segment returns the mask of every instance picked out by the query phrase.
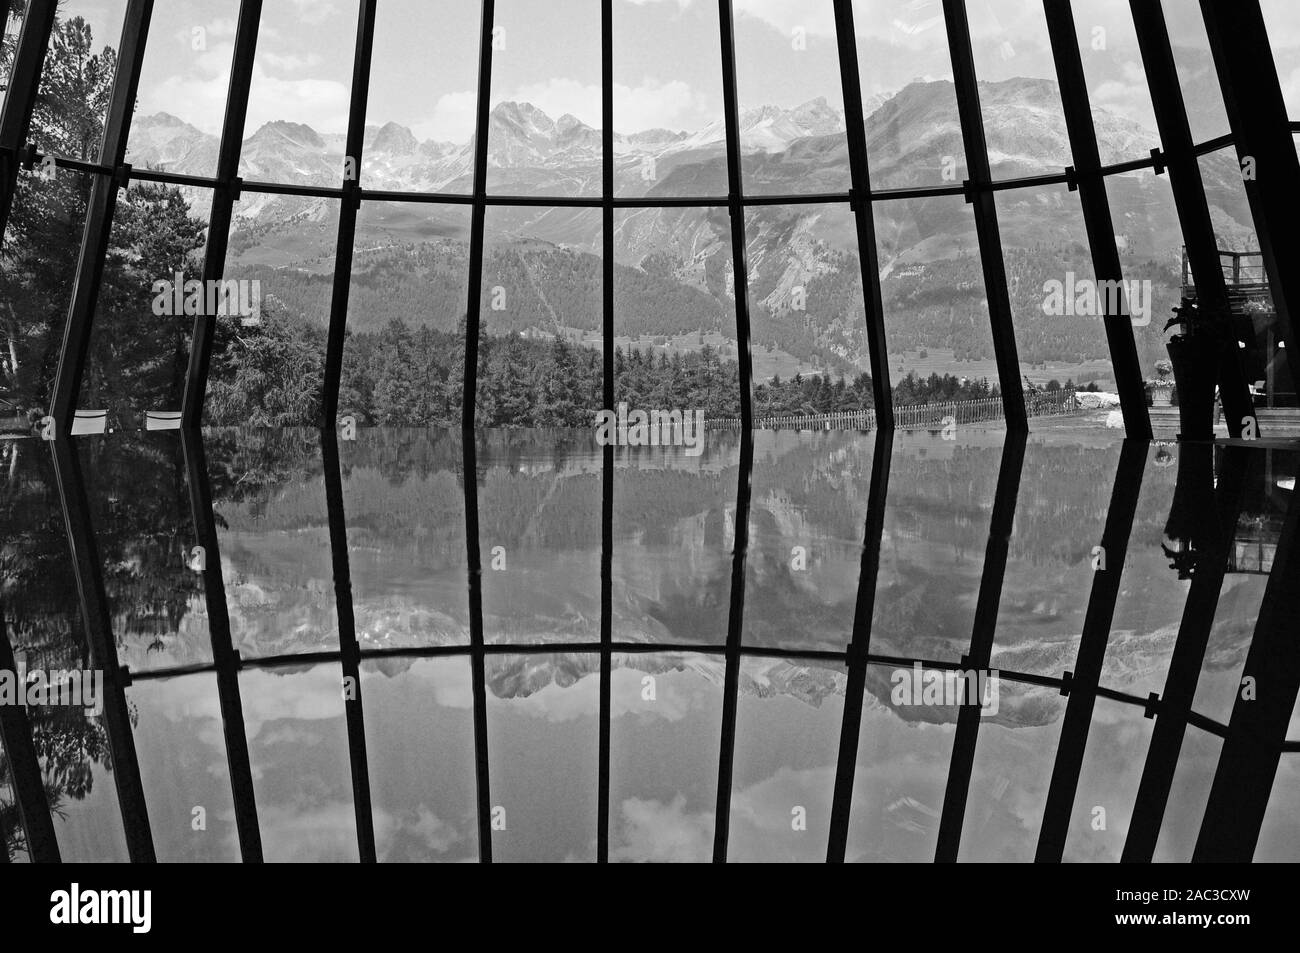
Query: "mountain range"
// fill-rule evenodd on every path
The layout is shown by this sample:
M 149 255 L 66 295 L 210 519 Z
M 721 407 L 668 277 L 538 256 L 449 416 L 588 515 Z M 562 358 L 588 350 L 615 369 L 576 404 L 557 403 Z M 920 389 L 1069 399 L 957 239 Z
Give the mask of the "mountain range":
M 756 323 L 770 347 L 817 366 L 866 367 L 855 221 L 846 203 L 760 206 L 746 210 L 747 262 Z M 959 196 L 939 196 L 880 202 L 875 207 L 877 243 L 886 296 L 928 309 L 928 327 L 899 346 L 974 348 L 973 357 L 990 357 L 986 333 L 968 347 L 944 327 L 980 323 L 964 278 L 968 259 L 978 263 L 973 215 Z M 501 102 L 490 113 L 487 187 L 490 195 L 597 197 L 601 189 L 601 133 L 568 114 L 555 119 L 529 103 Z M 740 114 L 743 186 L 750 196 L 846 192 L 850 182 L 843 114 L 823 98 L 788 108 L 761 106 Z M 914 82 L 870 104 L 866 128 L 871 181 L 874 190 L 958 184 L 964 177 L 963 140 L 951 82 Z M 614 255 L 620 264 L 642 268 L 650 262 L 682 284 L 706 292 L 727 308 L 734 294 L 729 217 L 722 208 L 619 209 L 615 215 Z M 338 200 L 246 192 L 237 204 L 228 269 L 288 268 L 329 278 Z M 1072 162 L 1056 84 L 1049 80 L 1019 78 L 979 85 L 985 132 L 994 179 L 1058 173 Z M 615 195 L 678 198 L 728 194 L 725 130 L 720 119 L 695 132 L 655 129 L 615 136 Z M 1079 261 L 1086 275 L 1086 234 L 1076 198 L 1061 185 L 1000 192 L 998 206 L 1003 244 L 1044 259 L 1028 268 L 1025 301 L 1031 303 L 1043 281 Z M 393 122 L 367 127 L 360 178 L 364 188 L 387 191 L 469 193 L 472 187 L 473 145 L 421 140 L 409 129 Z M 1107 179 L 1115 226 L 1131 275 L 1175 285 L 1182 235 L 1166 178 L 1141 171 Z M 277 120 L 258 128 L 244 143 L 239 174 L 246 180 L 337 187 L 344 162 L 344 137 Z M 431 241 L 466 242 L 469 218 L 465 205 L 366 202 L 358 219 L 357 268 Z M 599 209 L 493 205 L 486 217 L 488 242 L 534 256 L 556 247 L 599 256 L 602 242 Z M 128 161 L 196 176 L 213 174 L 218 140 L 172 116 L 159 114 L 134 120 Z M 1251 219 L 1233 154 L 1203 156 L 1201 166 L 1221 246 L 1241 249 L 1250 243 Z M 1102 156 L 1140 157 L 1148 151 L 1154 134 L 1132 120 L 1097 108 L 1094 121 Z M 1077 329 L 1065 326 L 1034 350 L 1039 359 L 1106 359 L 1100 323 L 1079 342 Z M 951 292 L 924 305 L 911 302 L 928 271 Z M 188 189 L 195 215 L 206 216 L 207 190 Z M 584 324 L 557 316 L 547 333 Z
M 510 194 L 512 188 L 523 194 L 599 195 L 601 171 L 601 133 L 568 113 L 555 120 L 528 102 L 501 102 L 490 112 L 488 142 L 489 190 Z M 418 139 L 410 129 L 395 122 L 366 126 L 361 178 L 367 188 L 390 191 L 470 192 L 475 141 L 460 144 Z M 344 134 L 323 134 L 303 124 L 281 120 L 265 123 L 242 143 L 240 174 L 245 180 L 331 187 L 339 184 L 346 146 Z M 695 133 L 658 129 L 615 135 L 617 191 L 622 196 L 648 193 L 656 179 L 688 159 L 725 151 L 725 125 L 720 117 Z M 134 120 L 130 140 L 130 159 L 135 165 L 192 175 L 212 175 L 216 167 L 219 139 L 167 113 L 157 113 Z M 819 98 L 790 109 L 763 105 L 741 115 L 742 149 L 755 152 L 782 152 L 799 139 L 844 133 L 843 113 Z M 654 160 L 654 177 L 647 174 L 649 159 Z

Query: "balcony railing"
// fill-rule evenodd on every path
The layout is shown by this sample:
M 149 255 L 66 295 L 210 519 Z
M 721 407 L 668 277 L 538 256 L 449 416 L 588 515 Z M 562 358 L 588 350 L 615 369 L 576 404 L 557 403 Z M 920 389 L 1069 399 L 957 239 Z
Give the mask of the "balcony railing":
M 1221 270 L 1230 292 L 1246 293 L 1251 296 L 1268 294 L 1268 281 L 1261 251 L 1242 252 L 1219 250 Z M 1185 246 L 1182 253 L 1182 286 L 1184 295 L 1194 296 L 1195 284 Z

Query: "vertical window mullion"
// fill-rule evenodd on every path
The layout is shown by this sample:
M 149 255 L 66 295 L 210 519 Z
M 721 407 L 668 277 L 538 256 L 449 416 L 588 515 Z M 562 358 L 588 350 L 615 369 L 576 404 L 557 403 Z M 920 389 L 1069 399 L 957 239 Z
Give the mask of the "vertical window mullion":
M 1254 858 L 1277 775 L 1290 720 L 1300 689 L 1300 653 L 1295 652 L 1294 625 L 1300 608 L 1300 503 L 1293 491 L 1276 545 L 1276 552 L 1240 677 L 1253 679 L 1258 693 L 1237 692 L 1191 862 L 1242 863 Z
M 1175 643 L 1168 664 L 1158 709 L 1120 861 L 1149 864 L 1153 859 L 1181 755 L 1184 740 L 1232 552 L 1234 532 L 1242 512 L 1249 450 L 1230 446 L 1224 450 L 1214 491 L 1213 542 L 1199 559 L 1186 596 Z M 1207 444 L 1179 447 L 1180 468 L 1199 457 L 1199 468 L 1209 480 L 1214 472 L 1215 447 Z
M 14 60 L 0 120 L 0 238 L 4 233 L 15 192 L 20 164 L 19 152 L 25 143 L 36 98 L 40 78 L 56 15 L 56 0 L 29 0 L 15 51 Z
M 119 663 L 112 627 L 112 616 L 105 588 L 102 565 L 90 514 L 77 443 L 66 435 L 51 442 L 53 463 L 77 589 L 80 611 L 90 652 L 90 664 L 103 674 L 103 717 L 113 768 L 112 775 L 117 794 L 129 856 L 132 863 L 155 863 L 156 855 L 125 692 L 130 676 Z
M 13 787 L 30 860 L 39 863 L 56 863 L 60 861 L 60 854 L 40 765 L 25 707 L 17 704 L 2 704 L 0 708 L 0 737 L 12 778 Z M 17 673 L 18 669 L 8 635 L 3 605 L 0 601 L 0 671 Z M 0 852 L 6 851 L 6 845 L 0 842 Z
M 482 599 L 482 581 L 478 510 L 476 437 L 471 427 L 462 431 L 463 483 L 466 535 L 474 741 L 476 772 L 477 821 L 480 861 L 487 864 L 492 861 L 490 782 L 486 711 L 486 675 Z M 486 0 L 485 6 L 491 4 L 493 0 Z
M 601 661 L 599 695 L 598 810 L 597 863 L 608 863 L 609 844 L 612 653 L 612 574 L 614 462 L 614 446 L 607 445 L 602 448 L 602 530 L 601 553 Z M 615 403 L 614 357 L 614 206 L 613 47 L 613 0 L 601 0 L 602 82 L 602 252 L 603 300 L 602 319 L 604 408 L 613 410 Z
M 855 218 L 864 300 L 864 308 L 877 426 L 892 431 L 894 423 L 883 303 L 865 129 L 852 0 L 834 0 L 834 7 L 850 168 L 851 202 Z
M 746 248 L 745 210 L 742 179 L 733 15 L 731 0 L 719 0 L 722 72 L 728 177 L 728 198 L 733 258 L 733 286 L 736 311 L 742 428 L 748 431 L 753 425 L 752 402 L 752 365 Z
M 992 181 L 969 27 L 964 0 L 942 0 L 969 179 L 965 186 L 967 202 L 972 203 L 985 285 L 985 292 L 1005 417 L 1009 427 L 1025 431 L 1028 425 L 994 193 L 991 189 Z
M 1094 710 L 1128 546 L 1137 509 L 1149 445 L 1145 441 L 1124 440 L 1100 545 L 1108 568 L 1094 572 L 1079 648 L 1068 684 L 1068 696 L 1042 820 L 1035 858 L 1036 862 L 1058 863 L 1062 860 Z
M 181 440 L 183 445 L 192 518 L 198 544 L 204 548 L 206 564 L 203 574 L 204 595 L 214 664 L 241 856 L 244 862 L 263 862 L 263 852 L 239 682 L 240 659 L 233 648 L 210 480 L 202 436 L 197 428 L 188 427 L 182 429 Z
M 859 745 L 868 660 L 883 538 L 889 478 L 892 461 L 893 437 L 892 424 L 877 431 L 873 457 L 863 549 L 851 639 L 846 652 L 848 672 L 830 820 L 827 855 L 827 863 L 843 863 L 846 854 Z
M 728 202 L 733 254 L 733 286 L 736 310 L 741 408 L 741 447 L 733 534 L 734 540 L 724 682 L 724 691 L 716 803 L 713 862 L 726 862 L 729 829 L 739 684 L 740 657 L 753 445 L 752 371 L 746 254 L 745 210 L 742 181 L 732 0 L 718 0 L 728 175 Z
M 125 161 L 129 123 L 134 108 L 154 0 L 129 0 L 123 27 L 116 70 L 99 161 L 112 172 L 97 174 L 91 190 L 76 275 L 55 378 L 52 414 L 55 420 L 56 436 L 60 438 L 71 434 L 93 326 L 94 314 L 110 241 L 115 205 L 119 189 L 127 186 L 130 170 Z
M 462 427 L 469 438 L 475 423 L 478 342 L 480 323 L 480 303 L 484 252 L 486 200 L 486 175 L 487 167 L 495 0 L 483 0 L 480 45 L 480 61 L 477 96 L 468 286 L 466 313 L 464 384 L 462 404 Z
M 1009 432 L 1003 446 L 976 607 L 969 652 L 961 660 L 961 671 L 984 671 L 990 667 L 1009 552 L 1010 540 L 1014 525 L 1026 450 L 1026 433 Z M 936 844 L 935 862 L 957 862 L 982 714 L 978 705 L 963 705 L 959 711 Z
M 1101 162 L 1070 0 L 1044 0 L 1044 9 L 1071 150 L 1075 163 L 1075 175 L 1096 278 L 1099 282 L 1118 282 L 1114 287 L 1125 287 L 1105 182 L 1100 170 Z M 1104 323 L 1127 435 L 1131 438 L 1150 440 L 1152 435 L 1150 420 L 1145 401 L 1145 390 L 1130 316 L 1125 303 L 1105 294 L 1101 299 Z
M 1161 163 L 1167 168 L 1188 259 L 1195 279 L 1199 304 L 1218 313 L 1228 314 L 1230 308 L 1226 281 L 1222 273 L 1212 219 L 1199 168 L 1197 156 L 1161 3 L 1148 0 L 1129 0 L 1162 145 Z M 1244 417 L 1254 417 L 1253 403 L 1245 378 L 1234 333 L 1224 336 L 1230 346 L 1222 348 L 1219 370 L 1220 396 L 1230 435 L 1241 437 Z
M 364 713 L 359 672 L 360 648 L 356 634 L 339 451 L 336 431 L 331 427 L 324 427 L 321 434 L 324 476 L 343 683 L 346 687 L 344 699 L 359 858 L 362 863 L 373 863 L 376 859 L 376 849 L 364 725 Z
M 478 339 L 480 319 L 479 308 L 482 280 L 486 199 L 485 193 L 495 1 L 483 0 L 481 18 L 480 59 L 477 96 L 470 247 L 466 320 L 464 383 L 462 403 L 462 474 L 465 509 L 475 758 L 477 819 L 480 863 L 492 862 L 490 780 L 486 711 L 486 675 L 477 486 L 476 435 L 474 429 Z
M 719 776 L 716 802 L 713 862 L 726 863 L 733 778 L 740 667 L 742 656 L 742 632 L 751 478 L 753 462 L 753 434 L 747 422 L 742 422 L 737 498 L 733 523 L 733 547 L 728 626 L 725 656 L 724 690 L 719 757 Z M 728 5 L 730 0 L 720 0 Z
M 1286 358 L 1293 384 L 1300 379 L 1300 357 L 1296 351 L 1295 317 L 1300 308 L 1300 273 L 1292 266 L 1300 252 L 1294 228 L 1298 213 L 1297 187 L 1300 182 L 1300 167 L 1279 79 L 1258 0 L 1240 0 L 1228 7 L 1202 1 L 1201 7 L 1239 160 L 1252 160 L 1256 174 L 1242 178 L 1256 228 L 1274 307 L 1285 344 Z
M 357 215 L 361 200 L 360 179 L 377 0 L 361 0 L 359 11 L 347 129 L 339 222 L 324 370 L 321 425 L 325 430 L 336 427 Z
M 217 170 L 217 180 L 212 197 L 207 243 L 204 254 L 203 277 L 205 282 L 219 281 L 223 277 L 234 204 L 239 194 L 238 173 L 262 10 L 262 0 L 241 0 Z M 217 316 L 202 314 L 195 319 L 182 408 L 182 427 L 193 429 L 201 426 Z

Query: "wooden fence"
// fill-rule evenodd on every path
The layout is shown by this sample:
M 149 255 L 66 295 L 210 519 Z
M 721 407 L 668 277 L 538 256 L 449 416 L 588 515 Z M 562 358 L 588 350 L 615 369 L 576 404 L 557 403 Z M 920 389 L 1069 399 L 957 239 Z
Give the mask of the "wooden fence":
M 1003 405 L 1000 396 L 970 400 L 896 406 L 894 410 L 894 427 L 901 430 L 942 430 L 947 424 L 959 425 L 1003 419 Z M 754 420 L 754 429 L 782 429 L 819 430 L 842 429 L 877 430 L 875 410 L 864 410 L 823 414 L 758 416 Z M 1084 412 L 1072 391 L 1026 394 L 1026 409 L 1029 417 L 1070 416 Z M 706 421 L 707 428 L 739 430 L 742 426 L 740 418 L 720 418 Z

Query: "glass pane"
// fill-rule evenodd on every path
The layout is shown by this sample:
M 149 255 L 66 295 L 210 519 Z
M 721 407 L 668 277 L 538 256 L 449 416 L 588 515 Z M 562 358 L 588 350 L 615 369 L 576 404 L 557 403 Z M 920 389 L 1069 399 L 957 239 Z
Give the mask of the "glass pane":
M 1211 207 L 1215 236 L 1220 251 L 1258 251 L 1258 242 L 1240 165 L 1235 148 L 1230 147 L 1198 157 L 1198 162 L 1207 199 Z M 1232 271 L 1231 262 L 1225 262 L 1225 277 L 1230 281 L 1251 279 L 1258 281 L 1263 278 L 1262 264 L 1258 262 L 1250 273 L 1242 275 Z
M 1054 173 L 1073 163 L 1043 6 L 1021 0 L 985 0 L 968 8 L 971 36 L 990 165 L 994 180 Z
M 82 240 L 91 180 L 89 175 L 57 169 L 52 175 L 20 171 L 0 258 L 0 311 L 4 324 L 5 347 L 0 351 L 0 395 L 5 404 L 5 416 L 34 423 L 45 416 L 52 403 L 54 382 Z
M 971 209 L 959 195 L 918 199 L 892 200 L 876 204 L 876 238 L 880 263 L 891 381 L 896 390 L 909 374 L 915 378 L 952 377 L 952 395 L 973 398 L 990 394 L 983 385 L 998 380 L 979 252 Z M 924 402 L 924 395 L 913 391 L 895 394 L 897 404 Z
M 843 666 L 797 660 L 750 658 L 741 662 L 728 851 L 729 862 L 825 862 L 841 730 L 846 678 Z
M 341 442 L 344 507 L 347 521 L 348 555 L 356 635 L 363 649 L 383 649 L 470 644 L 466 569 L 464 495 L 460 474 L 464 462 L 459 431 L 387 429 L 358 429 L 356 439 Z
M 27 709 L 34 736 L 61 859 L 64 863 L 126 863 L 129 859 L 104 717 L 86 715 L 79 709 L 44 706 Z
M 718 7 L 710 3 L 617 3 L 612 8 L 615 151 L 615 194 L 621 196 L 689 197 L 724 196 L 728 193 Z M 640 216 L 649 222 L 672 223 L 676 217 L 672 209 L 646 210 Z
M 1150 322 L 1149 303 L 1140 283 L 1125 286 L 1119 295 L 1110 286 L 1098 284 L 1078 196 L 1062 185 L 1008 190 L 995 193 L 1018 354 L 1023 375 L 1029 386 L 1046 391 L 1045 397 L 1092 383 L 1108 393 L 1116 389 L 1104 324 L 1104 311 L 1121 307 L 1128 310 L 1135 322 Z
M 610 828 L 610 861 L 708 862 L 712 859 L 725 660 L 720 656 L 692 654 L 637 654 L 613 656 L 611 679 Z
M 1146 157 L 1160 142 L 1154 113 L 1132 16 L 1126 5 L 1103 0 L 1075 0 L 1071 3 L 1101 162 L 1105 165 Z
M 27 0 L 7 0 L 0 13 L 0 110 L 2 110 L 6 99 L 22 26 Z
M 1165 324 L 1182 297 L 1182 231 L 1167 175 L 1157 175 L 1148 169 L 1109 177 L 1105 181 L 1112 214 L 1114 232 L 1124 278 L 1128 282 L 1137 281 L 1146 301 L 1150 320 L 1144 324 L 1134 323 L 1133 330 L 1141 368 L 1147 381 L 1157 378 L 1156 362 L 1167 359 Z
M 216 679 L 206 674 L 133 683 L 126 693 L 134 715 L 134 736 L 156 855 L 159 862 L 237 862 L 241 858 Z
M 1098 698 L 1095 704 L 1067 832 L 1063 858 L 1066 862 L 1117 863 L 1123 851 L 1155 721 L 1145 717 L 1143 707 Z
M 752 349 L 755 381 L 764 385 L 765 394 L 756 394 L 756 413 L 826 413 L 871 407 L 848 395 L 847 382 L 852 382 L 856 393 L 870 393 L 870 378 L 860 379 L 870 366 L 865 324 L 865 308 L 854 214 L 847 204 L 752 207 L 745 212 Z M 821 379 L 818 392 L 799 395 L 795 377 Z M 847 378 L 845 390 L 839 389 L 840 378 Z
M 1279 493 L 1280 486 L 1295 485 L 1295 455 L 1270 452 L 1263 454 L 1251 452 L 1238 521 L 1233 532 L 1233 546 L 1220 594 L 1193 705 L 1195 711 L 1226 725 L 1240 694 L 1245 661 L 1255 636 L 1261 607 L 1289 503 L 1290 493 Z
M 481 5 L 477 0 L 388 0 L 377 7 L 367 108 L 367 126 L 362 163 L 362 181 L 366 188 L 396 191 L 469 193 L 472 189 L 472 171 Z
M 700 454 L 691 456 L 685 448 L 631 447 L 616 449 L 613 502 L 612 604 L 614 608 L 613 637 L 615 641 L 690 644 L 722 644 L 726 641 L 730 600 L 740 435 L 731 431 L 709 431 Z
M 1295 742 L 1300 741 L 1300 695 L 1298 695 L 1290 720 L 1286 737 L 1289 742 Z
M 872 579 L 862 580 L 862 548 L 875 436 L 850 432 L 816 433 L 761 431 L 755 437 L 755 460 L 750 511 L 742 643 L 748 646 L 844 651 L 852 635 L 859 583 L 872 584 Z
M 702 411 L 706 420 L 739 415 L 739 373 L 729 215 L 722 209 L 665 209 L 615 212 L 615 287 L 614 291 L 615 399 L 635 411 L 667 410 Z M 642 214 L 651 211 L 667 213 L 666 217 Z
M 1116 601 L 1101 683 L 1144 699 L 1151 693 L 1163 694 L 1165 680 L 1190 584 L 1175 568 L 1163 547 L 1172 545 L 1167 533 L 1176 530 L 1174 505 L 1179 456 L 1209 449 L 1205 447 L 1155 445 L 1150 447 L 1123 569 L 1123 581 Z M 1195 513 L 1184 514 L 1201 523 L 1207 515 L 1198 508 Z M 1136 657 L 1143 660 L 1140 665 L 1134 664 Z
M 600 256 L 600 212 L 593 209 L 493 209 L 486 214 L 491 242 L 485 249 L 479 313 L 480 331 L 475 419 L 479 427 L 591 427 L 603 402 L 603 274 Z
M 877 189 L 958 184 L 967 178 L 964 150 L 943 11 L 935 0 L 854 0 L 853 5 L 871 187 Z
M 301 198 L 244 192 L 236 207 L 224 277 L 249 304 L 242 316 L 227 315 L 217 320 L 205 406 L 205 423 L 216 426 L 319 426 L 326 345 L 338 231 L 339 200 Z
M 264 856 L 268 862 L 356 862 L 359 858 L 347 729 L 345 722 L 341 669 L 331 662 L 291 671 L 244 669 L 239 678 Z
M 1260 6 L 1265 19 L 1272 54 L 1288 112 L 1290 117 L 1300 117 L 1300 8 L 1290 0 L 1261 0 Z
M 1223 746 L 1223 739 L 1188 725 L 1182 744 L 1153 858 L 1155 863 L 1190 863 L 1199 835 L 1206 805 Z
M 366 202 L 358 213 L 340 397 L 340 415 L 353 415 L 358 423 L 382 426 L 461 426 L 470 215 L 467 207 Z
M 18 667 L 30 673 L 73 672 L 90 676 L 87 644 L 51 452 L 27 440 L 0 440 L 0 462 L 9 476 L 0 487 L 0 523 L 4 530 L 5 572 L 0 584 L 4 602 L 4 637 L 8 639 Z M 128 861 L 103 714 L 82 706 L 28 706 L 27 716 L 63 861 Z
M 849 862 L 931 862 L 935 855 L 939 825 L 959 707 L 948 704 L 926 704 L 923 697 L 905 698 L 906 704 L 895 704 L 891 697 L 904 676 L 910 678 L 913 670 L 897 670 L 888 666 L 870 665 L 867 671 L 846 854 Z M 846 704 L 859 702 L 855 699 L 846 699 Z
M 512 862 L 594 861 L 596 845 L 598 784 L 597 769 L 598 754 L 599 656 L 591 655 L 490 656 L 486 661 L 488 746 L 493 812 L 493 861 Z
M 246 433 L 208 442 L 208 460 L 233 647 L 246 659 L 322 651 L 338 651 L 339 641 L 331 548 L 319 436 L 308 431 L 268 431 L 258 434 Z
M 177 432 L 82 437 L 76 443 L 82 459 L 87 494 L 120 663 L 135 671 L 211 663 L 212 655 L 203 578 L 197 567 L 206 565 L 206 557 L 193 551 L 197 545 L 192 522 L 181 438 Z
M 42 69 L 28 140 L 37 150 L 92 163 L 99 162 L 126 7 L 126 0 L 70 0 L 61 4 Z
M 490 118 L 488 136 L 487 192 L 502 195 L 598 196 L 602 193 L 601 94 L 601 7 L 598 0 L 554 0 L 544 5 L 521 0 L 502 0 L 495 5 Z
M 1278 766 L 1271 795 L 1263 821 L 1253 861 L 1257 863 L 1279 863 L 1288 862 L 1300 852 L 1300 823 L 1296 822 L 1300 811 L 1297 794 L 1300 789 L 1300 762 L 1295 753 L 1283 755 Z
M 495 430 L 480 434 L 477 453 L 479 522 L 484 638 L 490 643 L 594 642 L 600 640 L 601 481 L 603 454 L 592 431 Z
M 833 7 L 831 0 L 809 0 L 793 11 L 757 6 L 747 15 L 736 16 L 735 31 L 738 106 L 740 113 L 740 146 L 747 159 L 743 162 L 744 192 L 751 195 L 848 192 L 850 175 Z
M 130 122 L 127 162 L 137 167 L 201 176 L 215 176 L 228 90 L 236 26 L 240 5 L 238 0 L 184 0 L 154 5 L 139 83 L 136 107 Z
M 1077 443 L 1035 441 L 1028 443 L 1000 603 L 992 659 L 993 668 L 1059 678 L 1065 670 L 1074 670 L 1094 578 L 1091 549 L 1100 542 L 1115 481 L 1120 446 L 1109 434 L 1098 432 L 1087 436 L 1070 434 Z
M 1002 453 L 1000 434 L 962 430 L 955 445 L 925 433 L 897 437 L 892 457 L 871 633 L 872 652 L 883 655 L 957 661 L 969 651 Z
M 146 430 L 149 414 L 179 413 L 182 406 L 194 317 L 201 312 L 217 313 L 224 288 L 206 286 L 194 276 L 202 275 L 206 222 L 192 215 L 178 189 L 164 185 L 137 183 L 117 193 L 107 258 L 95 310 L 87 363 L 78 402 L 83 410 L 106 413 L 108 430 Z M 238 293 L 221 321 L 237 321 Z
M 338 188 L 343 180 L 352 74 L 359 9 L 358 0 L 305 5 L 295 0 L 270 0 L 264 3 L 253 72 L 238 175 L 247 180 Z M 271 224 L 281 219 L 269 214 L 262 220 Z
M 1210 634 L 1193 704 L 1193 711 L 1227 725 L 1240 688 L 1243 666 L 1252 640 L 1268 577 L 1264 574 L 1230 572 L 1225 578 Z
M 1066 703 L 1058 691 L 1000 680 L 999 708 L 1008 716 L 980 720 L 958 857 L 961 862 L 1029 863 L 1034 860 L 1061 730 L 1061 721 Z
M 367 728 L 367 753 L 378 859 L 399 863 L 477 861 L 478 853 L 471 671 L 468 658 L 366 661 L 360 667 Z
M 1194 143 L 1201 143 L 1231 132 L 1201 10 L 1198 0 L 1161 0 Z

